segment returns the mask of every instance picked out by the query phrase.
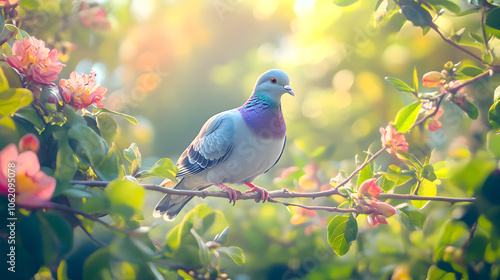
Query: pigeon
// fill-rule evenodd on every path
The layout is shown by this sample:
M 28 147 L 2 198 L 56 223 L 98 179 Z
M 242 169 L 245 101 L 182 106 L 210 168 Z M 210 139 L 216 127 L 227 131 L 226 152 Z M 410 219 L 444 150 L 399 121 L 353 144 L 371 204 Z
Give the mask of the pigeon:
M 254 192 L 260 193 L 260 199 L 256 199 L 256 202 L 265 202 L 269 197 L 268 191 L 253 184 L 255 178 L 271 169 L 279 160 L 283 152 L 286 141 L 286 127 L 281 108 L 281 96 L 285 93 L 296 96 L 289 84 L 289 77 L 283 70 L 273 69 L 264 73 L 258 78 L 251 96 L 241 107 L 222 112 L 212 117 L 205 123 L 196 137 L 182 154 L 176 164 L 180 170 L 176 176 L 179 180 L 173 189 L 184 190 L 202 190 L 214 185 L 228 193 L 230 203 L 235 203 L 240 192 L 229 187 L 225 184 L 245 185 L 251 188 L 245 193 Z M 185 205 L 191 200 L 193 196 L 183 196 L 171 194 L 166 194 L 154 208 L 153 217 L 162 217 L 168 221 L 173 220 Z

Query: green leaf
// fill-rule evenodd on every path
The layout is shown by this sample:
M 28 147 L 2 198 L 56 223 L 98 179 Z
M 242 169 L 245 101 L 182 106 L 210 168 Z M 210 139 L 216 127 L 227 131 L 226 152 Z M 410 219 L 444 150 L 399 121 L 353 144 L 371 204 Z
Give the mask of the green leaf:
M 419 4 L 413 4 L 414 2 L 408 2 L 412 4 L 409 5 L 401 5 L 400 8 L 402 13 L 408 20 L 412 22 L 414 26 L 426 27 L 431 25 L 432 23 L 432 17 L 428 11 Z
M 457 187 L 461 188 L 463 190 L 467 191 L 471 194 L 477 189 L 481 187 L 487 177 L 495 168 L 495 163 L 490 160 L 475 158 L 464 164 L 460 166 L 456 166 L 452 169 L 449 170 L 450 182 Z
M 469 118 L 473 120 L 477 119 L 479 114 L 477 106 L 469 100 L 469 98 L 465 96 L 459 96 L 461 97 L 456 97 L 451 99 L 452 102 L 456 105 L 463 111 L 464 111 Z
M 136 143 L 132 143 L 129 148 L 123 150 L 124 157 L 129 161 L 132 165 L 130 169 L 131 173 L 133 173 L 141 167 L 142 163 L 141 154 L 138 147 Z
M 398 11 L 398 5 L 393 1 L 385 0 L 381 0 L 383 1 L 378 1 L 378 6 L 377 4 L 376 10 L 374 14 L 374 23 L 375 27 L 376 27 L 382 23 L 389 21 L 392 16 Z
M 500 101 L 500 86 L 499 86 L 495 89 L 494 94 L 494 103 Z
M 121 237 L 117 236 L 112 242 L 109 247 L 111 254 L 116 257 L 126 262 L 137 264 L 144 264 L 152 260 L 155 253 L 153 244 L 147 235 L 142 236 L 125 236 Z
M 418 210 L 418 209 L 411 205 L 409 205 L 405 203 L 402 207 L 398 207 L 398 212 L 401 218 L 402 223 L 403 223 L 408 230 L 413 231 L 418 230 L 422 230 L 426 219 L 426 214 Z
M 440 269 L 435 265 L 431 265 L 427 273 L 427 280 L 455 280 L 456 278 L 454 273 L 448 272 Z
M 204 240 L 198 235 L 194 229 L 191 229 L 190 232 L 196 240 L 198 245 L 199 251 L 199 255 L 200 261 L 204 267 L 205 266 L 209 264 L 208 263 L 210 262 L 210 253 L 209 249 L 206 244 Z
M 105 108 L 99 107 L 96 109 L 100 111 L 100 112 L 104 112 L 110 114 L 119 116 L 123 117 L 128 121 L 131 123 L 136 125 L 137 124 L 137 120 L 133 117 L 129 115 L 122 113 L 110 110 Z
M 110 216 L 114 214 L 126 218 L 124 219 L 129 219 L 141 209 L 144 200 L 145 192 L 144 188 L 137 184 L 137 183 L 126 180 L 115 180 L 110 183 L 106 188 L 106 195 L 110 202 Z
M 15 113 L 15 117 L 22 119 L 31 123 L 38 132 L 43 131 L 45 127 L 45 125 L 43 121 L 38 114 L 36 110 L 36 109 L 31 106 L 27 107 L 25 107 L 18 109 Z
M 61 256 L 69 252 L 72 247 L 73 237 L 73 233 L 72 229 L 66 220 L 59 215 L 52 212 L 42 214 L 41 212 L 35 214 L 39 221 L 39 229 L 36 230 L 40 233 L 42 239 L 43 249 L 44 263 L 48 264 L 56 262 Z
M 95 279 L 104 280 L 112 280 L 110 260 L 110 256 L 109 247 L 105 247 L 94 252 L 85 260 L 83 268 L 83 280 L 97 280 Z
M 412 178 L 411 176 L 401 174 L 401 168 L 395 165 L 391 165 L 383 175 L 382 185 L 381 186 L 384 191 L 387 192 L 394 188 L 396 186 L 403 184 Z
M 7 63 L 6 62 L 2 62 L 1 64 L 0 62 L 0 66 L 5 76 L 7 81 L 10 88 L 23 88 L 23 87 L 19 73 Z
M 488 149 L 497 159 L 500 158 L 500 134 L 496 133 L 493 131 L 489 131 L 487 135 L 487 145 Z
M 465 31 L 466 30 L 465 27 L 464 27 L 453 33 L 452 34 L 450 38 L 453 42 L 457 43 L 461 43 L 460 42 Z
M 28 34 L 25 30 L 21 29 L 17 29 L 19 30 L 19 37 L 20 35 L 21 39 L 28 38 L 30 37 L 29 32 Z
M 465 239 L 465 236 L 468 231 L 465 227 L 465 224 L 453 221 L 454 220 L 448 220 L 443 224 L 441 225 L 441 229 L 438 237 L 437 242 L 436 250 L 439 250 L 440 245 L 448 246 L 449 245 L 457 245 L 463 242 L 460 242 Z
M 436 185 L 432 182 L 426 179 L 422 179 L 417 194 L 420 196 L 432 197 L 436 196 L 437 190 Z M 411 202 L 413 206 L 417 207 L 418 208 L 422 208 L 427 205 L 429 201 L 421 200 L 412 200 Z M 414 186 L 417 187 L 418 183 Z M 414 191 L 413 189 L 412 187 L 412 191 Z
M 106 114 L 102 113 L 102 114 L 97 115 L 96 119 L 97 123 L 97 127 L 98 127 L 101 135 L 108 145 L 109 146 L 111 146 L 115 139 L 117 134 L 117 125 L 113 118 Z
M 44 215 L 44 217 L 50 227 L 52 231 L 54 240 L 59 251 L 60 257 L 70 252 L 73 246 L 73 230 L 68 222 L 64 218 L 59 215 L 51 212 Z
M 488 112 L 488 118 L 489 122 L 493 128 L 497 130 L 500 129 L 500 100 L 498 100 L 491 106 Z
M 97 166 L 104 158 L 107 153 L 107 148 L 105 143 L 102 138 L 86 125 L 76 124 L 77 125 L 72 125 L 68 132 L 68 137 L 76 142 L 93 167 Z
M 222 245 L 224 245 L 226 243 L 229 229 L 229 226 L 225 228 L 221 233 L 216 235 L 214 239 L 214 241 Z
M 358 1 L 356 0 L 333 0 L 333 3 L 337 5 L 338 6 L 339 6 L 343 7 L 348 6 Z
M 432 182 L 436 180 L 437 178 L 436 174 L 434 172 L 434 167 L 431 165 L 425 165 L 422 172 L 422 176 Z
M 242 249 L 237 247 L 232 246 L 230 247 L 221 247 L 216 249 L 216 251 L 223 253 L 224 253 L 230 257 L 237 265 L 243 265 L 246 261 L 246 259 L 243 253 L 243 251 Z
M 87 188 L 85 191 L 90 194 L 90 197 L 86 197 L 85 200 L 79 199 L 80 204 L 72 203 L 73 208 L 80 208 L 80 210 L 86 213 L 93 214 L 103 215 L 109 213 L 110 205 L 109 200 L 105 196 L 105 190 L 101 188 Z
M 20 108 L 27 106 L 33 101 L 33 96 L 31 92 L 27 89 L 18 88 L 20 89 L 8 89 L 0 91 L 0 115 L 9 115 L 15 112 Z
M 359 172 L 357 183 L 357 184 L 358 189 L 360 185 L 365 181 L 371 178 L 372 178 L 372 163 L 368 164 Z M 368 157 L 367 158 L 368 160 Z
M 482 69 L 472 66 L 466 66 L 459 69 L 458 74 L 463 75 L 467 77 L 471 77 L 472 78 L 477 76 L 483 73 L 484 72 Z
M 33 10 L 37 9 L 40 5 L 38 1 L 34 0 L 20 0 L 19 5 L 29 10 Z
M 399 150 L 397 152 L 400 156 L 400 157 L 406 161 L 405 163 L 410 167 L 413 167 L 420 175 L 423 171 L 423 164 L 412 154 Z
M 327 231 L 328 233 L 328 243 L 335 253 L 341 256 L 346 254 L 348 251 L 352 242 L 357 239 L 358 228 L 357 221 L 350 212 L 349 214 L 341 216 L 340 215 L 336 216 L 329 222 Z
M 67 263 L 65 260 L 61 260 L 57 269 L 57 279 L 60 280 L 69 280 L 67 276 Z
M 413 90 L 411 87 L 401 80 L 393 77 L 385 77 L 385 80 L 391 84 L 393 86 L 400 91 L 404 92 L 408 92 L 410 93 L 414 92 L 414 88 Z
M 446 161 L 443 161 L 432 164 L 432 165 L 434 169 L 434 174 L 440 179 L 447 179 L 448 177 L 448 170 L 447 163 Z
M 94 169 L 95 172 L 101 180 L 110 181 L 118 178 L 119 169 L 120 165 L 118 161 L 119 152 L 115 144 L 113 143 L 107 154 L 103 159 Z
M 195 278 L 181 269 L 178 269 L 177 272 L 179 277 L 181 277 L 181 279 L 186 280 L 195 280 Z
M 449 11 L 457 15 L 460 14 L 461 10 L 459 5 L 458 5 L 452 1 L 448 0 L 431 0 L 427 2 L 429 3 L 429 4 L 441 6 L 448 10 Z
M 190 234 L 190 229 L 194 228 L 203 234 L 203 229 L 200 228 L 206 218 L 214 214 L 214 210 L 205 204 L 199 204 L 188 212 L 183 218 L 180 224 L 175 227 L 168 234 L 165 242 L 165 246 L 167 250 L 174 251 L 178 249 L 182 242 L 185 237 Z M 206 228 L 210 226 L 212 225 L 206 225 Z
M 141 171 L 138 178 L 157 177 L 165 177 L 175 182 L 179 181 L 175 177 L 178 172 L 178 167 L 174 165 L 170 159 L 168 158 L 163 158 L 159 160 L 158 160 L 149 170 Z
M 500 7 L 498 7 L 492 10 L 487 14 L 485 24 L 490 27 L 494 29 L 500 30 Z
M 417 118 L 422 105 L 419 101 L 410 104 L 404 107 L 397 113 L 394 125 L 398 130 L 398 133 L 404 133 L 408 131 L 412 126 L 415 122 Z
M 475 33 L 471 32 L 469 32 L 469 36 L 476 42 L 482 45 L 484 42 L 483 38 L 479 35 Z M 466 68 L 473 68 L 468 70 L 467 71 L 471 74 L 463 73 L 466 75 L 472 77 L 474 77 L 474 74 L 479 75 L 476 73 L 478 73 L 476 69 L 473 69 L 476 67 L 472 67 L 468 66 L 470 67 L 463 67 Z
M 59 179 L 68 181 L 72 179 L 78 168 L 74 155 L 74 152 L 69 143 L 66 131 L 61 128 L 57 128 L 52 134 L 55 140 L 57 140 L 57 147 L 58 147 L 56 159 L 56 168 L 54 173 L 54 177 Z

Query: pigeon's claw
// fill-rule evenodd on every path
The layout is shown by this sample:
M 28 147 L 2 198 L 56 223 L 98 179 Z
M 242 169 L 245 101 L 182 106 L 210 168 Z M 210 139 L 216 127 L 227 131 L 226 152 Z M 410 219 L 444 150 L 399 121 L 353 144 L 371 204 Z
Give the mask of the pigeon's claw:
M 256 199 L 254 200 L 258 203 L 261 198 L 263 203 L 269 199 L 269 192 L 265 189 L 261 187 L 259 187 L 251 183 L 245 183 L 245 185 L 246 185 L 251 188 L 251 189 L 245 192 L 246 193 L 256 192 L 260 193 L 261 196 L 260 199 Z
M 223 184 L 216 184 L 216 186 L 220 188 L 223 191 L 227 193 L 228 193 L 229 199 L 229 203 L 233 202 L 233 206 L 234 206 L 237 199 L 238 199 L 238 195 L 239 195 L 243 194 L 239 191 L 237 190 L 235 190 Z

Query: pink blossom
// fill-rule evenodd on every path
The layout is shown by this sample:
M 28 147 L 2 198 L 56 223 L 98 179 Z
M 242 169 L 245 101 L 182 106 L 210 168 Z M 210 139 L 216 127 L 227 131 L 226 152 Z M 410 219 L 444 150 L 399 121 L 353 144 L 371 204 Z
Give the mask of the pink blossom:
M 23 41 L 16 41 L 13 46 L 12 49 L 13 56 L 5 56 L 6 61 L 14 68 L 26 76 L 27 81 L 33 81 L 40 84 L 51 85 L 56 80 L 58 75 L 61 71 L 63 66 L 66 66 L 58 61 L 58 51 L 55 49 L 51 50 L 45 47 L 45 43 L 43 40 L 39 40 L 32 36 L 31 38 L 25 37 Z
M 371 197 L 375 197 L 379 195 L 380 194 L 382 189 L 381 188 L 380 186 L 376 185 L 375 180 L 376 182 L 376 178 L 372 178 L 363 182 L 360 186 L 358 192 L 358 196 L 362 196 L 366 194 L 364 193 L 368 193 Z
M 38 157 L 33 151 L 29 150 L 19 154 L 18 150 L 15 144 L 8 144 L 0 153 L 0 194 L 6 196 L 15 192 L 16 201 L 18 205 L 29 207 L 38 207 L 42 206 L 51 199 L 56 187 L 56 179 L 40 171 L 40 166 Z
M 444 112 L 445 111 L 441 108 L 439 108 L 434 117 L 428 120 L 428 129 L 433 132 L 436 131 L 442 127 L 442 123 L 438 120 Z
M 10 6 L 14 6 L 17 5 L 20 0 L 0 0 L 0 7 Z
M 424 74 L 422 81 L 423 79 L 423 85 L 426 87 L 432 88 L 435 87 L 439 87 L 445 83 L 446 82 L 445 79 L 447 77 L 440 72 L 435 71 L 431 71 Z
M 61 94 L 65 102 L 70 105 L 76 110 L 86 108 L 93 103 L 100 107 L 103 106 L 101 102 L 107 92 L 107 89 L 95 83 L 95 78 L 96 74 L 92 71 L 89 76 L 84 74 L 80 75 L 74 70 L 70 75 L 70 79 L 61 79 L 59 86 Z
M 25 135 L 19 140 L 19 151 L 22 152 L 29 150 L 33 151 L 33 152 L 37 153 L 40 147 L 40 142 L 38 138 L 33 134 L 29 133 Z
M 391 216 L 397 213 L 397 210 L 392 205 L 376 200 L 375 200 L 370 203 L 370 205 L 374 211 L 371 214 L 367 216 L 367 220 L 369 224 L 373 226 L 377 224 L 377 223 L 388 224 L 388 220 L 386 218 Z
M 90 29 L 99 30 L 109 30 L 111 27 L 111 22 L 106 18 L 107 14 L 106 10 L 102 7 L 97 5 L 90 6 L 86 1 L 83 1 L 80 7 L 80 11 L 78 13 L 81 23 L 86 27 Z
M 397 133 L 396 129 L 395 129 L 390 122 L 386 128 L 380 128 L 380 132 L 382 135 L 381 140 L 383 147 L 387 148 L 388 152 L 397 156 L 398 158 L 403 159 L 397 152 L 399 150 L 406 152 L 408 151 L 408 144 L 405 139 L 404 135 Z

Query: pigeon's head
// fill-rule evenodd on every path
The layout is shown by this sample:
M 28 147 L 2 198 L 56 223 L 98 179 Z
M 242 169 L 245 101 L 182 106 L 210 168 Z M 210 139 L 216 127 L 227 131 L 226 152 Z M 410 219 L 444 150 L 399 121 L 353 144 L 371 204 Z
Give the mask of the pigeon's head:
M 268 95 L 274 99 L 280 99 L 281 95 L 285 93 L 295 96 L 295 94 L 289 84 L 289 77 L 284 71 L 276 69 L 272 69 L 262 74 L 258 79 L 254 88 L 254 92 L 261 92 Z

